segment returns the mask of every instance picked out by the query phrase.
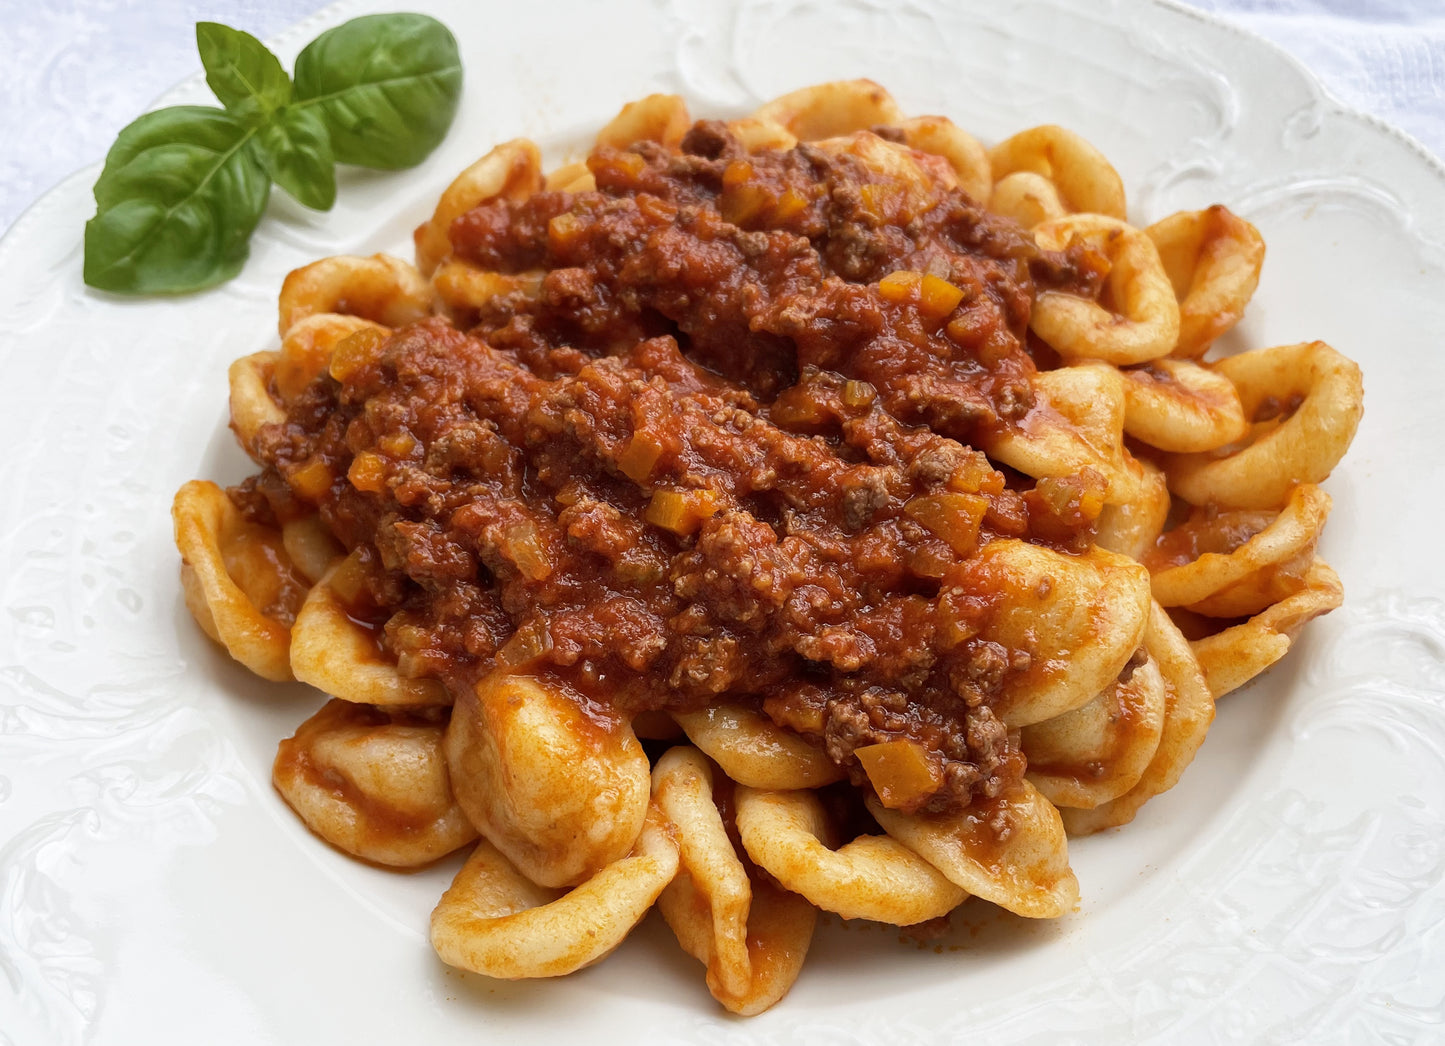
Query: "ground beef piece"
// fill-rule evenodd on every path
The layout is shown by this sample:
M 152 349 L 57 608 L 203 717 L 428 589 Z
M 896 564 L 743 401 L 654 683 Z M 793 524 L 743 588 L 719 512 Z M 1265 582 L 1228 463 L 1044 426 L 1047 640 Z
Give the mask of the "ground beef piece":
M 743 512 L 730 512 L 705 526 L 694 549 L 676 558 L 672 573 L 673 592 L 682 600 L 705 603 L 711 617 L 737 625 L 760 626 L 786 601 L 798 582 L 808 575 L 807 562 L 795 562 L 779 544 L 777 536 L 769 525 Z M 796 553 L 805 553 L 805 547 L 793 545 L 789 548 Z
M 846 769 L 854 784 L 868 788 L 868 777 L 854 755 L 857 748 L 906 738 L 917 742 L 939 759 L 942 782 L 938 790 L 907 812 L 954 810 L 965 804 L 976 789 L 988 794 L 988 783 L 1003 769 L 1021 764 L 1016 741 L 988 708 L 965 711 L 935 707 L 919 701 L 919 692 L 909 694 L 878 687 L 865 687 L 830 696 L 824 708 L 823 746 L 830 759 Z M 943 706 L 954 703 L 942 697 Z
M 680 147 L 684 153 L 702 157 L 713 160 L 740 154 L 743 150 L 722 120 L 703 120 L 696 122 L 683 137 Z

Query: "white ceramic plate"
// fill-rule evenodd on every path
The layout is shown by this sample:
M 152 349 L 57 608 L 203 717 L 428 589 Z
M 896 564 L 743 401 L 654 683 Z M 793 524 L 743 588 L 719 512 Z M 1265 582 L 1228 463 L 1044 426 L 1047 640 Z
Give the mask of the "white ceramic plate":
M 82 288 L 79 244 L 95 170 L 80 173 L 41 200 L 0 243 L 0 492 L 0 1044 L 477 1042 L 516 1039 L 840 1042 L 1429 1041 L 1445 1021 L 1445 582 L 1438 404 L 1445 401 L 1445 171 L 1414 144 L 1371 119 L 1343 110 L 1282 54 L 1259 40 L 1160 2 L 959 4 L 918 0 L 739 0 L 726 9 L 700 0 L 510 5 L 502 12 L 458 0 L 415 3 L 449 22 L 463 47 L 468 89 L 456 127 L 428 163 L 406 174 L 347 173 L 334 212 L 311 215 L 276 194 L 241 278 L 213 292 L 170 300 L 121 300 Z M 172 491 L 194 475 L 235 481 L 247 470 L 225 426 L 225 367 L 235 357 L 274 344 L 274 295 L 286 270 L 328 253 L 407 250 L 408 236 L 454 173 L 499 140 L 527 133 L 561 157 L 626 101 L 655 90 L 682 91 L 700 113 L 735 113 L 798 85 L 859 74 L 885 82 L 910 113 L 945 112 L 989 142 L 1037 122 L 1065 123 L 1101 146 L 1125 177 L 1136 222 L 1222 200 L 1261 227 L 1270 251 L 1256 300 L 1229 347 L 1326 338 L 1364 366 L 1368 409 L 1351 454 L 1327 484 L 1336 506 L 1321 549 L 1347 583 L 1346 607 L 1312 626 L 1285 664 L 1224 703 L 1207 744 L 1181 783 L 1129 826 L 1071 847 L 1085 899 L 1078 914 L 1044 925 L 970 906 L 941 948 L 918 948 L 883 928 L 824 926 L 793 994 L 764 1017 L 728 1019 L 655 917 L 604 964 L 560 981 L 509 985 L 446 970 L 424 939 L 427 916 L 456 865 L 400 876 L 353 863 L 308 835 L 268 786 L 273 747 L 320 701 L 313 691 L 262 684 L 202 639 L 181 604 L 168 512 Z M 287 62 L 317 31 L 384 2 L 335 6 L 274 42 Z M 164 102 L 209 101 L 200 81 L 178 87 Z

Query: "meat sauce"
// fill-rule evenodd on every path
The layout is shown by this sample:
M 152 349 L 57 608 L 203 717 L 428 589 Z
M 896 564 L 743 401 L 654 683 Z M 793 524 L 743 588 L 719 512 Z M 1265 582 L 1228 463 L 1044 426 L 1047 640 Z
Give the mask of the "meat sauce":
M 434 676 L 462 688 L 499 666 L 551 679 L 623 714 L 746 702 L 821 746 L 859 784 L 867 783 L 854 749 L 904 737 L 922 745 L 940 783 L 916 808 L 945 811 L 1006 792 L 1025 769 L 1017 741 L 989 703 L 1019 657 L 977 635 L 1003 591 L 974 578 L 973 550 L 996 537 L 1019 537 L 1077 550 L 1092 540 L 1092 519 L 1078 508 L 1089 477 L 1040 483 L 1000 471 L 969 445 L 980 433 L 1016 422 L 1031 406 L 1028 312 L 1039 289 L 1097 296 L 1106 265 L 1089 251 L 1042 252 L 1018 226 L 982 211 L 928 158 L 910 180 L 879 166 L 869 141 L 852 150 L 809 146 L 747 154 L 720 123 L 701 121 L 674 151 L 648 142 L 591 156 L 597 191 L 485 202 L 452 225 L 453 254 L 486 271 L 527 277 L 464 316 L 431 319 L 385 337 L 365 330 L 338 346 L 332 366 L 256 444 L 266 470 L 233 496 L 253 514 L 302 511 L 287 478 L 324 469 L 332 481 L 317 500 L 325 523 L 363 562 L 384 645 L 405 674 Z

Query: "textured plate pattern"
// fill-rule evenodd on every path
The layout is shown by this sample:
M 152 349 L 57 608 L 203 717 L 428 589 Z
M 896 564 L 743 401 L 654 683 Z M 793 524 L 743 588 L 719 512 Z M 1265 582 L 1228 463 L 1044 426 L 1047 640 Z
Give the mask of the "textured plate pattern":
M 316 216 L 275 197 L 242 277 L 220 290 L 173 300 L 120 301 L 80 285 L 80 224 L 92 212 L 87 171 L 45 196 L 0 243 L 0 431 L 4 498 L 0 502 L 0 1043 L 475 1041 L 490 1034 L 634 1041 L 639 1033 L 691 1042 L 1117 1041 L 1438 1042 L 1445 1003 L 1445 616 L 1436 405 L 1444 400 L 1445 171 L 1404 137 L 1340 106 L 1269 45 L 1162 2 L 979 4 L 937 2 L 616 0 L 601 31 L 581 2 L 515 8 L 504 35 L 480 7 L 451 0 L 415 5 L 448 21 L 463 44 L 469 87 L 457 127 L 428 164 L 400 175 L 347 174 L 335 212 Z M 447 971 L 431 956 L 422 928 L 453 867 L 402 877 L 355 864 L 309 837 L 268 787 L 273 747 L 321 700 L 313 691 L 256 682 L 215 652 L 190 623 L 180 599 L 167 507 L 175 487 L 196 474 L 236 480 L 246 468 L 224 424 L 224 371 L 231 358 L 272 344 L 274 294 L 286 270 L 327 252 L 398 250 L 453 173 L 498 140 L 528 132 L 560 158 L 626 100 L 654 90 L 683 90 L 698 110 L 730 114 L 800 84 L 857 74 L 884 81 L 909 112 L 945 112 L 990 142 L 1032 123 L 1059 122 L 1085 133 L 1115 161 L 1129 186 L 1134 220 L 1223 200 L 1260 225 L 1271 250 L 1258 296 L 1231 347 L 1325 337 L 1364 366 L 1368 409 L 1352 454 L 1327 484 L 1337 507 L 1322 550 L 1349 587 L 1346 607 L 1315 625 L 1284 666 L 1224 703 L 1208 744 L 1181 784 L 1129 826 L 1072 848 L 1085 899 L 1081 913 L 1045 926 L 969 906 L 939 950 L 908 945 L 876 927 L 824 926 L 799 985 L 779 1008 L 744 1025 L 716 1011 L 693 964 L 653 919 L 610 961 L 565 981 L 507 986 Z M 276 41 L 286 61 L 322 27 L 385 4 L 345 3 Z M 165 101 L 202 101 L 204 88 L 190 82 Z

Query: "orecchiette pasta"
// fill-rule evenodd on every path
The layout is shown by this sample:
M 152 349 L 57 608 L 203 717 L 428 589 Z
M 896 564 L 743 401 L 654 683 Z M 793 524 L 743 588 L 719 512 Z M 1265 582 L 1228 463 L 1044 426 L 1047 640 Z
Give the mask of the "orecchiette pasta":
M 1094 808 L 1123 794 L 1139 781 L 1158 747 L 1165 712 L 1167 688 L 1154 659 L 1147 658 L 1141 665 L 1128 665 L 1118 679 L 1091 701 L 1069 712 L 1022 729 L 1021 745 L 1029 765 L 1028 779 L 1057 807 Z
M 922 856 L 953 883 L 1016 914 L 1034 918 L 1053 918 L 1072 910 L 1079 900 L 1078 882 L 1068 863 L 1064 829 L 1058 810 L 1025 780 L 1012 793 L 979 802 L 961 815 L 909 815 L 889 810 L 870 797 L 868 808 L 892 838 L 900 841 L 911 851 Z
M 1157 663 L 1165 688 L 1164 719 L 1156 748 L 1139 781 L 1124 794 L 1090 808 L 1062 808 L 1060 812 L 1069 834 L 1082 835 L 1130 822 L 1145 801 L 1173 787 L 1194 757 L 1214 717 L 1213 694 L 1187 641 L 1157 602 L 1152 607 L 1145 639 L 1145 651 Z
M 1057 352 L 1068 359 L 1098 359 L 1117 365 L 1141 364 L 1168 355 L 1179 340 L 1180 307 L 1151 238 L 1119 219 L 1097 214 L 1076 214 L 1035 225 L 1034 236 L 1041 246 L 1056 250 L 1075 242 L 1089 243 L 1103 253 L 1110 265 L 1106 293 L 1111 300 L 1107 305 L 1062 291 L 1044 291 L 1035 303 L 1030 327 Z
M 1122 181 L 1108 160 L 1091 144 L 1073 132 L 1055 125 L 1044 125 L 1020 132 L 994 147 L 990 153 L 992 173 L 997 182 L 1017 172 L 1031 172 L 1048 180 L 1068 212 L 1100 215 L 1121 220 L 1125 218 L 1125 196 Z
M 1359 367 L 1326 344 L 1318 341 L 1249 351 L 1220 361 L 1215 368 L 1237 389 L 1246 418 L 1254 424 L 1241 445 L 1171 458 L 1166 466 L 1171 489 L 1193 505 L 1212 504 L 1243 509 L 1266 509 L 1281 506 L 1296 483 L 1321 483 L 1347 451 L 1363 411 L 1363 388 Z
M 282 796 L 314 832 L 346 853 L 384 865 L 404 868 L 425 865 L 476 840 L 477 831 L 454 801 L 441 745 L 446 722 L 432 713 L 406 711 L 394 713 L 333 699 L 280 745 L 273 769 L 273 782 Z
M 451 965 L 505 980 L 566 975 L 597 961 L 615 949 L 643 917 L 678 870 L 678 852 L 671 826 L 651 811 L 632 849 L 565 893 L 542 887 L 518 871 L 498 849 L 484 840 L 476 847 L 436 907 L 431 919 L 431 941 L 439 956 Z
M 1145 229 L 1157 248 L 1180 305 L 1180 336 L 1174 355 L 1199 358 L 1214 340 L 1237 324 L 1257 285 L 1265 254 L 1264 241 L 1256 229 L 1220 204 L 1201 211 L 1176 213 Z
M 380 707 L 446 705 L 452 702 L 444 687 L 435 679 L 402 677 L 394 661 L 388 659 L 376 640 L 376 626 L 366 623 L 366 609 L 362 606 L 364 583 L 356 553 L 338 560 L 312 585 L 291 626 L 290 664 L 297 679 L 343 700 Z
M 817 746 L 810 744 L 797 734 L 780 727 L 764 714 L 739 706 L 719 704 L 698 712 L 676 712 L 674 716 L 692 743 L 717 762 L 731 780 L 754 788 L 777 790 L 815 788 L 840 779 L 844 774 Z
M 599 132 L 586 158 L 544 171 L 541 151 L 523 138 L 499 145 L 456 178 L 415 233 L 416 267 L 386 255 L 327 258 L 292 272 L 280 292 L 280 345 L 239 359 L 230 369 L 231 427 L 261 472 L 234 489 L 187 482 L 172 505 L 185 602 L 203 631 L 260 676 L 305 683 L 333 698 L 279 747 L 272 780 L 308 828 L 340 850 L 376 864 L 415 868 L 479 840 L 431 915 L 431 943 L 443 962 L 493 978 L 552 977 L 584 967 L 614 950 L 654 905 L 723 1008 L 751 1016 L 781 1001 L 801 972 L 820 910 L 933 932 L 969 896 L 1029 918 L 1058 918 L 1080 901 L 1066 838 L 1124 824 L 1181 778 L 1207 734 L 1217 698 L 1248 683 L 1284 655 L 1306 622 L 1341 603 L 1340 580 L 1318 556 L 1330 499 L 1318 486 L 1340 462 L 1362 414 L 1359 368 L 1322 341 L 1257 349 L 1214 360 L 1205 351 L 1238 323 L 1258 280 L 1265 248 L 1250 222 L 1219 206 L 1130 225 L 1118 173 L 1088 141 L 1047 124 L 987 148 L 944 116 L 908 117 L 879 85 L 862 79 L 802 88 L 740 119 L 692 121 L 681 97 L 657 94 L 627 106 Z
M 234 658 L 264 678 L 281 681 L 293 678 L 289 658 L 290 628 L 306 590 L 290 561 L 279 530 L 244 519 L 222 489 L 207 481 L 190 481 L 177 492 L 173 505 L 175 540 L 182 557 L 181 575 L 186 604 L 206 634 L 227 648 Z
M 883 125 L 899 126 L 903 121 L 903 115 L 887 91 L 871 80 L 833 82 L 800 89 L 767 103 L 756 112 L 755 119 L 778 124 L 799 140 L 808 141 L 830 138 Z
M 312 316 L 327 314 L 350 315 L 395 328 L 429 316 L 433 293 L 431 287 L 412 265 L 384 253 L 369 257 L 337 256 L 320 260 L 290 273 L 281 291 L 279 329 L 283 338 L 300 322 Z
M 747 1016 L 762 1011 L 780 999 L 797 977 L 811 941 L 816 915 L 813 905 L 803 898 L 749 874 L 729 835 L 713 793 L 713 772 L 707 759 L 695 749 L 677 745 L 658 758 L 653 774 L 653 797 L 659 808 L 677 828 L 681 863 L 678 874 L 658 898 L 659 909 L 686 951 L 706 964 L 708 989 L 728 1009 Z
M 945 873 L 910 847 L 888 836 L 862 835 L 832 849 L 826 839 L 833 832 L 821 803 L 811 790 L 772 792 L 738 787 L 736 802 L 739 834 L 749 856 L 784 888 L 802 896 L 815 906 L 844 916 L 911 926 L 946 914 L 964 900 L 967 892 L 950 882 Z
M 1125 406 L 1124 432 L 1159 450 L 1184 452 L 1213 450 L 1242 438 L 1249 430 L 1236 389 L 1227 378 L 1202 366 L 1182 360 L 1162 359 L 1123 371 Z
M 486 676 L 471 692 L 457 695 L 445 746 L 459 801 L 474 823 L 531 880 L 547 887 L 578 883 L 621 857 L 634 845 L 647 813 L 650 783 L 648 762 L 628 723 L 590 714 L 563 693 L 523 676 Z
M 429 278 L 438 266 L 451 252 L 449 233 L 452 222 L 486 200 L 496 198 L 521 200 L 536 192 L 542 185 L 540 153 L 532 142 L 518 139 L 497 147 L 461 173 L 443 193 L 430 220 L 418 228 L 415 233 L 416 265 L 422 276 Z
M 1069 212 L 1060 197 L 1057 187 L 1045 176 L 1028 170 L 1018 170 L 1001 178 L 993 185 L 988 198 L 990 211 L 1013 219 L 1022 226 L 1030 228 L 1045 222 L 1065 217 Z

